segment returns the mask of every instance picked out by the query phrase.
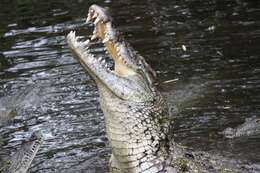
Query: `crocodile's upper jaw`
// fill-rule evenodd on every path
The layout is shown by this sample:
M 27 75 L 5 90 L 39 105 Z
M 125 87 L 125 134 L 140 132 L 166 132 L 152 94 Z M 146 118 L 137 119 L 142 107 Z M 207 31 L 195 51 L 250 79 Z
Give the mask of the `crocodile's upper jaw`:
M 94 28 L 93 34 L 90 40 L 82 41 L 81 40 L 82 37 L 75 36 L 75 31 L 70 32 L 67 37 L 68 44 L 74 55 L 74 57 L 93 78 L 96 82 L 99 88 L 104 87 L 110 90 L 113 94 L 121 99 L 126 100 L 137 102 L 144 102 L 149 101 L 153 88 L 153 77 L 154 72 L 141 56 L 139 56 L 119 34 L 112 26 L 112 22 L 110 17 L 105 9 L 96 5 L 92 5 L 89 10 L 87 21 L 89 22 L 93 22 L 95 27 Z M 91 40 L 97 40 L 101 41 L 104 45 L 107 52 L 114 61 L 114 69 L 108 68 L 108 63 L 101 57 L 97 58 L 90 52 L 89 48 Z
M 76 51 L 73 47 L 77 44 L 81 44 L 82 48 L 86 52 L 85 56 L 93 56 L 88 51 L 89 46 L 89 42 L 92 40 L 99 39 L 105 46 L 105 48 L 109 54 L 113 59 L 115 64 L 114 68 L 115 69 L 110 71 L 117 73 L 115 74 L 122 76 L 133 75 L 136 73 L 129 66 L 126 61 L 120 53 L 119 50 L 119 46 L 117 43 L 117 34 L 112 27 L 111 22 L 111 18 L 104 8 L 94 5 L 93 4 L 89 10 L 87 21 L 88 22 L 93 22 L 95 26 L 92 37 L 89 39 L 83 42 L 78 41 L 79 37 L 75 37 L 75 32 L 71 32 L 68 36 L 69 43 L 70 47 L 71 48 L 75 51 Z M 106 61 L 102 61 L 101 57 L 99 60 L 102 65 L 106 65 Z M 106 69 L 110 70 L 109 68 Z

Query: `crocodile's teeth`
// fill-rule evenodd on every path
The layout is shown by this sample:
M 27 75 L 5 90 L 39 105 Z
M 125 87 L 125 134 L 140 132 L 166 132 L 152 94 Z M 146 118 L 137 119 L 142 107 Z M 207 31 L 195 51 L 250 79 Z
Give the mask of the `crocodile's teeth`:
M 74 31 L 70 31 L 69 36 L 72 37 L 73 37 L 73 35 Z
M 95 35 L 97 32 L 96 26 L 93 31 L 93 35 Z
M 85 45 L 88 45 L 90 41 L 88 38 L 87 40 L 83 42 Z
M 101 63 L 105 65 L 105 61 L 106 62 L 104 58 L 101 62 Z
M 98 15 L 95 11 L 94 14 L 92 17 L 93 19 L 97 17 Z
M 115 45 L 116 49 L 120 48 L 119 47 L 119 43 L 116 42 Z
M 105 43 L 109 41 L 109 38 L 107 37 L 105 37 L 102 42 L 103 43 Z
M 97 38 L 97 37 L 94 33 L 91 38 L 91 40 L 93 40 Z
M 95 26 L 101 19 L 100 17 L 97 17 L 94 22 Z
M 87 23 L 91 21 L 91 14 L 89 12 L 86 20 Z
M 116 47 L 117 54 L 118 53 L 120 52 L 120 47 Z
M 100 63 L 102 59 L 102 57 L 99 57 L 98 60 Z

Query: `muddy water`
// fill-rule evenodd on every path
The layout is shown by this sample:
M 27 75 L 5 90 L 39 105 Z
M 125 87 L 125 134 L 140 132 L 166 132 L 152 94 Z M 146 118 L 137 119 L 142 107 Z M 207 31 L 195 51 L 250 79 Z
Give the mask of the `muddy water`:
M 260 3 L 252 0 L 227 0 L 219 1 L 215 0 L 155 1 L 150 0 L 144 1 L 105 0 L 105 1 L 90 1 L 110 8 L 115 23 L 129 41 L 147 60 L 157 72 L 160 82 L 175 79 L 173 83 L 163 84 L 164 91 L 171 96 L 169 102 L 173 105 L 175 124 L 176 140 L 185 145 L 201 150 L 247 160 L 254 163 L 260 163 L 260 136 L 230 140 L 225 139 L 218 133 L 228 127 L 234 127 L 242 123 L 246 117 L 260 116 L 260 20 Z M 0 6 L 0 92 L 1 100 L 9 100 L 10 105 L 17 99 L 10 99 L 27 88 L 33 86 L 31 93 L 25 97 L 19 109 L 15 109 L 16 115 L 12 121 L 0 128 L 0 151 L 1 160 L 15 151 L 21 142 L 27 138 L 32 131 L 41 129 L 45 140 L 33 163 L 30 172 L 105 172 L 110 152 L 105 134 L 104 125 L 104 119 L 98 103 L 98 93 L 94 83 L 82 70 L 80 66 L 73 60 L 66 44 L 65 35 L 71 30 L 76 30 L 88 37 L 93 30 L 85 23 L 86 10 L 90 6 L 90 2 L 81 0 L 75 1 L 64 0 L 48 1 L 38 1 L 20 0 L 8 1 L 2 0 Z M 98 46 L 93 52 L 102 54 Z

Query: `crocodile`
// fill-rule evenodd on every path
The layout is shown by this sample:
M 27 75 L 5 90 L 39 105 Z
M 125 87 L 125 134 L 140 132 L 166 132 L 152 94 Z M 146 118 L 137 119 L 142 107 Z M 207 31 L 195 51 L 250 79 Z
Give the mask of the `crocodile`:
M 221 134 L 223 134 L 224 137 L 229 138 L 247 137 L 253 136 L 260 135 L 260 118 L 253 116 L 254 117 L 246 118 L 244 123 L 234 128 L 229 127 L 224 130 Z
M 241 164 L 231 164 L 234 160 L 221 158 L 219 159 L 212 158 L 211 155 L 204 152 L 197 152 L 177 144 L 174 140 L 172 127 L 170 123 L 171 119 L 166 101 L 157 88 L 156 81 L 157 77 L 155 72 L 148 64 L 142 56 L 125 40 L 120 32 L 113 26 L 111 17 L 108 10 L 97 5 L 92 5 L 89 9 L 87 19 L 87 23 L 92 24 L 94 28 L 93 34 L 90 39 L 86 39 L 82 36 L 77 36 L 75 31 L 71 31 L 67 36 L 67 42 L 73 56 L 83 68 L 84 71 L 89 74 L 96 83 L 99 93 L 99 101 L 105 117 L 105 124 L 108 140 L 112 149 L 111 158 L 109 164 L 109 171 L 112 173 L 163 173 L 186 172 L 194 173 L 215 172 L 247 172 Z M 105 53 L 111 58 L 108 60 L 104 57 L 97 57 L 90 51 L 94 41 L 98 43 L 103 43 Z
M 4 165 L 0 167 L 0 172 L 7 173 L 26 173 L 30 166 L 40 147 L 42 143 L 42 135 L 41 131 L 36 131 L 34 132 L 33 132 L 28 140 L 23 142 L 20 148 L 21 149 L 18 149 L 16 153 L 14 153 L 8 161 L 6 161 Z

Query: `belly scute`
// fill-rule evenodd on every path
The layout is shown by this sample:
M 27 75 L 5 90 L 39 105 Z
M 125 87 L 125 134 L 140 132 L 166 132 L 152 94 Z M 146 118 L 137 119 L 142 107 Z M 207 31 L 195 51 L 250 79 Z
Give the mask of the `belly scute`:
M 163 127 L 159 122 L 161 122 L 160 117 L 162 112 L 155 113 L 154 110 L 158 110 L 151 104 L 150 108 L 145 105 L 130 105 L 123 102 L 116 103 L 117 107 L 111 107 L 111 104 L 115 104 L 115 102 L 107 101 L 108 102 L 103 102 L 102 106 L 106 119 L 106 128 L 109 141 L 112 147 L 112 152 L 116 161 L 120 166 L 122 173 L 125 170 L 132 170 L 129 172 L 141 172 L 156 173 L 163 169 L 162 163 L 165 158 L 159 155 L 165 155 L 157 152 L 159 146 L 163 147 L 160 141 L 163 141 L 166 136 Z

